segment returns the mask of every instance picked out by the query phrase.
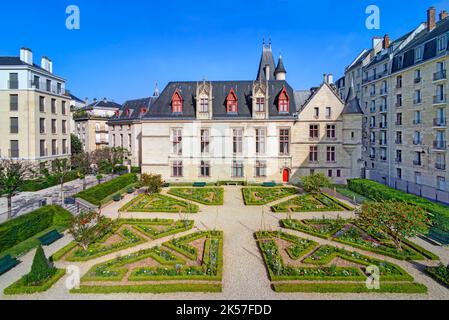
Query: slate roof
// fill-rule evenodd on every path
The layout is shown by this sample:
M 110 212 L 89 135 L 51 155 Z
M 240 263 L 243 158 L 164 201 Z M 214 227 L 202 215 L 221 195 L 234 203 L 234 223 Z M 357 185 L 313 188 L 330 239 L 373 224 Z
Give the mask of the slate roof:
M 256 80 L 261 80 L 266 81 L 265 70 L 265 66 L 269 64 L 270 70 L 270 77 L 271 79 L 275 79 L 275 72 L 276 68 L 274 59 L 271 47 L 271 45 L 264 45 L 262 55 Z
M 252 90 L 254 81 L 211 81 L 213 101 L 212 105 L 213 119 L 217 120 L 252 119 Z M 197 86 L 197 82 L 170 82 L 162 92 L 159 97 L 153 104 L 143 119 L 162 120 L 191 120 L 196 118 L 196 101 L 195 99 Z M 286 81 L 279 81 L 273 80 L 268 82 L 269 106 L 269 115 L 271 119 L 290 119 L 294 118 L 296 102 L 293 90 Z M 290 103 L 291 107 L 289 114 L 279 114 L 277 105 L 278 95 L 282 92 L 284 85 L 290 98 Z M 232 88 L 238 98 L 238 114 L 228 114 L 226 110 L 226 99 Z M 183 114 L 172 114 L 172 98 L 177 89 L 183 97 Z
M 73 100 L 77 101 L 81 103 L 82 103 L 86 102 L 82 100 L 74 95 L 70 93 L 69 94 L 69 98 L 70 96 L 71 100 Z
M 344 109 L 343 108 L 342 114 L 363 114 L 363 111 L 360 105 L 360 102 L 357 96 L 354 95 L 354 89 L 352 84 L 349 90 Z
M 299 112 L 306 103 L 308 101 L 312 94 L 311 90 L 298 90 L 300 91 L 295 91 L 294 96 L 295 94 L 296 110 Z
M 280 73 L 280 72 L 287 73 L 287 72 L 283 63 L 283 61 L 282 57 L 279 57 L 278 64 L 275 71 L 275 74 Z
M 117 109 L 120 109 L 122 106 L 119 104 L 111 101 L 103 100 L 99 100 L 97 101 L 92 103 L 81 109 L 87 111 L 92 110 L 96 108 Z
M 152 96 L 154 97 L 150 97 L 139 99 L 130 100 L 125 102 L 119 112 L 118 116 L 116 115 L 112 117 L 110 121 L 119 121 L 140 120 L 144 115 L 140 112 L 144 107 L 147 111 L 151 108 L 152 104 L 156 101 L 158 97 Z M 129 115 L 124 111 L 129 109 Z
M 52 74 L 40 66 L 36 64 L 31 65 L 24 62 L 19 58 L 21 57 L 11 57 L 5 56 L 1 57 L 0 55 L 0 66 L 30 66 L 40 70 L 42 72 L 50 75 L 54 77 L 58 77 L 56 75 Z

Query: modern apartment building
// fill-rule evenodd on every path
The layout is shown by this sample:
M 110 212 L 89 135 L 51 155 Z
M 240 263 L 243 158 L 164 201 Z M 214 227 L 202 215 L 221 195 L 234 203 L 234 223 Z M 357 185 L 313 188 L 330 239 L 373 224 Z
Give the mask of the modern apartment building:
M 448 140 L 447 119 L 447 81 L 446 68 L 448 59 L 449 23 L 446 12 L 442 11 L 437 20 L 435 8 L 431 7 L 427 12 L 427 22 L 421 23 L 418 27 L 392 42 L 387 34 L 383 39 L 381 49 L 371 50 L 375 55 L 367 56 L 369 61 L 361 64 L 362 80 L 361 100 L 364 113 L 364 125 L 363 154 L 366 177 L 405 191 L 440 201 L 449 202 L 447 159 Z M 345 75 L 347 80 L 356 82 L 357 78 L 350 73 L 348 68 Z
M 322 172 L 338 183 L 344 183 L 348 178 L 360 176 L 362 111 L 358 99 L 352 95 L 346 104 L 339 96 L 330 76 L 326 76 L 321 87 L 310 90 L 296 91 L 286 81 L 287 72 L 281 57 L 275 66 L 271 45 L 264 45 L 256 79 L 247 81 L 220 81 L 170 82 L 159 96 L 127 102 L 114 118 L 109 121 L 111 128 L 111 138 L 117 146 L 129 147 L 133 156 L 133 165 L 140 165 L 143 172 L 161 174 L 168 182 L 180 182 L 230 180 L 257 182 L 271 181 L 280 182 L 297 182 L 302 176 L 315 172 Z
M 22 48 L 18 57 L 0 57 L 0 111 L 2 115 L 0 119 L 0 158 L 28 160 L 39 163 L 43 166 L 50 161 L 70 155 L 70 98 L 66 89 L 66 81 L 53 73 L 53 63 L 48 57 L 42 57 L 40 66 L 33 63 L 33 54 L 30 49 Z
M 74 111 L 73 118 L 75 124 L 75 128 L 74 132 L 78 137 L 83 145 L 84 151 L 86 152 L 90 152 L 107 147 L 111 146 L 109 138 L 109 127 L 108 122 L 116 113 L 121 108 L 120 104 L 108 100 L 105 98 L 102 100 L 94 100 L 92 103 L 85 107 Z

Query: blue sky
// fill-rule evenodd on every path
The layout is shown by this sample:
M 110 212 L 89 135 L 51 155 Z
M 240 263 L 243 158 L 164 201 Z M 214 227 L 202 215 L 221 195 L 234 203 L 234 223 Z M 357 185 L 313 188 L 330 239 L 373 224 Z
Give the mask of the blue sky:
M 119 102 L 151 95 L 156 81 L 161 89 L 170 81 L 181 80 L 249 80 L 255 78 L 261 53 L 262 39 L 272 38 L 274 57 L 282 53 L 288 74 L 286 78 L 295 89 L 304 89 L 320 84 L 323 73 L 334 73 L 336 77 L 342 74 L 345 66 L 365 47 L 371 47 L 371 38 L 389 33 L 393 39 L 407 32 L 426 19 L 426 9 L 433 4 L 439 9 L 449 9 L 449 0 L 435 2 L 419 0 L 397 1 L 387 0 L 350 0 L 342 1 L 320 0 L 309 1 L 291 0 L 242 0 L 210 1 L 153 0 L 141 1 L 57 0 L 24 1 L 2 1 L 0 16 L 0 55 L 17 56 L 21 46 L 32 48 L 36 63 L 42 55 L 48 55 L 54 62 L 54 71 L 68 80 L 67 87 L 81 98 L 109 98 Z M 381 30 L 369 30 L 365 28 L 365 8 L 372 3 L 380 7 L 381 13 Z M 70 4 L 78 5 L 81 12 L 81 30 L 70 31 L 65 28 L 66 8 Z

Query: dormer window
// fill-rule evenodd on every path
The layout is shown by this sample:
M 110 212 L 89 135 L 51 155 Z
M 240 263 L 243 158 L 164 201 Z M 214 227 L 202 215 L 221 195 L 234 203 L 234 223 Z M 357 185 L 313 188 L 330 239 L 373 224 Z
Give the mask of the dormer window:
M 177 88 L 172 98 L 172 112 L 174 113 L 178 113 L 178 114 L 183 112 L 183 99 L 181 94 Z
M 119 117 L 120 116 L 120 112 L 118 109 L 115 113 L 116 117 Z
M 418 62 L 422 61 L 423 59 L 423 48 L 424 47 L 420 46 L 416 48 L 415 49 L 415 63 Z
M 201 98 L 200 101 L 200 113 L 208 113 L 209 111 L 209 99 L 207 98 Z
M 227 113 L 238 113 L 238 100 L 236 95 L 234 89 L 231 89 L 230 93 L 228 94 L 226 102 L 227 108 Z
M 278 107 L 279 113 L 289 113 L 289 96 L 287 92 L 285 86 L 279 96 L 278 103 Z
M 264 112 L 265 102 L 265 98 L 256 98 L 256 112 Z
M 141 108 L 141 112 L 140 110 L 141 115 L 143 115 L 147 113 L 147 109 L 145 108 Z

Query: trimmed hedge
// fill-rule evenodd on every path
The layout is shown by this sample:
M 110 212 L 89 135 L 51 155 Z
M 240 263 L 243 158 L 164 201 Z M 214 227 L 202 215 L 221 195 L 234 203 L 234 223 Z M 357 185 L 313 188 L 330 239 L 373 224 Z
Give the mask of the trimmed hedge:
M 178 284 L 161 284 L 139 285 L 117 286 L 81 286 L 80 289 L 75 289 L 71 290 L 71 293 L 76 294 L 86 294 L 90 293 L 97 294 L 128 293 L 160 293 L 183 292 L 222 292 L 222 287 L 221 283 L 197 283 L 199 284 L 191 283 L 182 283 Z
M 68 211 L 58 206 L 46 206 L 30 213 L 9 221 L 0 225 L 0 255 L 4 251 L 9 249 L 22 242 L 51 227 L 60 227 L 67 228 L 72 216 Z
M 360 179 L 353 179 L 348 181 L 348 185 L 349 189 L 364 196 L 365 196 L 374 201 L 389 200 L 403 201 L 420 207 L 432 214 L 432 217 L 435 227 L 439 228 L 444 231 L 449 232 L 449 207 L 433 202 L 424 198 L 420 197 L 397 190 L 376 182 L 370 180 Z
M 80 198 L 94 205 L 99 206 L 103 204 L 105 200 L 109 197 L 113 196 L 120 191 L 127 188 L 133 184 L 137 183 L 137 176 L 134 174 L 126 174 L 107 182 L 88 189 L 79 193 L 74 197 Z
M 52 175 L 49 176 L 40 178 L 33 180 L 29 180 L 25 181 L 23 187 L 22 185 L 21 189 L 23 192 L 34 192 L 42 190 L 59 185 L 60 183 L 56 176 Z M 71 171 L 64 180 L 65 183 L 73 181 L 78 179 L 79 177 L 78 171 Z
M 11 295 L 32 294 L 37 293 L 44 292 L 48 290 L 67 273 L 65 269 L 57 269 L 56 273 L 49 279 L 43 283 L 37 286 L 26 285 L 25 276 L 4 290 L 4 295 Z

